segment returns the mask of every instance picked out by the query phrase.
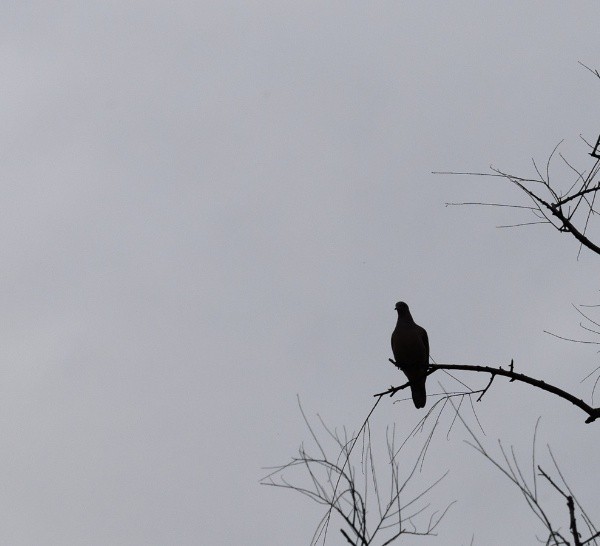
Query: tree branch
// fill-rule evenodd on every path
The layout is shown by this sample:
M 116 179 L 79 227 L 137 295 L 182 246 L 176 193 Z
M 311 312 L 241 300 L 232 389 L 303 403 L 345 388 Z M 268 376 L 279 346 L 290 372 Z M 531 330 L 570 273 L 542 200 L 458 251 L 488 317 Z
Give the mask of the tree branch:
M 599 255 L 600 255 L 600 247 L 591 241 L 574 226 L 568 218 L 564 215 L 560 206 L 549 205 L 545 204 L 554 216 L 561 221 L 562 225 L 561 231 L 565 231 L 571 233 L 581 244 Z
M 560 493 L 561 493 L 566 500 L 570 518 L 570 527 L 571 533 L 573 537 L 575 546 L 582 546 L 581 538 L 577 528 L 577 524 L 575 512 L 575 506 L 573 498 L 571 495 L 568 495 L 557 486 L 555 482 L 551 479 L 549 475 L 544 472 L 542 468 L 538 464 L 538 469 L 543 477 L 545 477 L 549 482 Z
M 585 422 L 590 423 L 600 418 L 600 407 L 594 408 L 582 400 L 560 388 L 542 381 L 520 373 L 514 372 L 511 365 L 511 370 L 507 370 L 500 367 L 496 368 L 488 366 L 453 364 L 432 364 L 428 366 L 427 375 L 431 374 L 438 370 L 456 370 L 489 373 L 494 377 L 497 375 L 507 377 L 512 381 L 519 381 L 528 384 L 556 395 L 570 402 L 585 412 L 588 416 Z M 380 397 L 387 395 L 392 396 L 397 392 L 408 387 L 408 382 L 400 386 L 391 387 L 387 390 L 373 396 Z M 395 361 L 390 360 L 395 366 Z
M 532 206 L 474 201 L 453 203 L 446 203 L 446 206 L 453 205 L 471 205 L 501 207 L 520 208 L 531 211 L 538 220 L 530 222 L 521 222 L 509 225 L 503 225 L 498 227 L 514 227 L 531 225 L 548 222 L 562 233 L 570 233 L 579 243 L 600 256 L 600 246 L 589 239 L 586 233 L 592 214 L 598 213 L 594 209 L 595 198 L 600 191 L 600 184 L 596 181 L 600 171 L 600 157 L 594 156 L 596 161 L 586 176 L 576 169 L 560 154 L 566 165 L 577 174 L 577 179 L 565 193 L 554 187 L 550 180 L 549 168 L 560 142 L 550 154 L 546 167 L 546 173 L 542 174 L 534 160 L 534 166 L 539 178 L 525 178 L 514 175 L 490 166 L 492 173 L 434 172 L 434 174 L 446 174 L 500 177 L 506 179 L 520 189 L 532 202 Z M 588 211 L 583 213 L 582 227 L 576 226 L 574 216 L 583 201 Z M 541 184 L 550 196 L 545 198 L 536 190 Z M 574 202 L 574 207 L 569 206 L 567 211 L 564 206 Z M 557 220 L 551 220 L 553 216 Z

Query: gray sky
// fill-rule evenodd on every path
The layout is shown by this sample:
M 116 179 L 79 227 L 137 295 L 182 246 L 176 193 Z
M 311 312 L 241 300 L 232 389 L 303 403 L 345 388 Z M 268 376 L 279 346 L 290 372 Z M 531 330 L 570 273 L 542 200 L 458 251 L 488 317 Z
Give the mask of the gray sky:
M 514 357 L 518 369 L 589 397 L 592 385 L 578 382 L 598 364 L 595 349 L 551 339 L 543 330 L 582 336 L 572 303 L 598 303 L 597 258 L 585 252 L 578 262 L 576 242 L 543 226 L 497 231 L 494 226 L 520 220 L 518 212 L 444 207 L 445 201 L 519 199 L 501 180 L 434 176 L 436 170 L 486 170 L 490 164 L 531 175 L 531 156 L 543 163 L 556 143 L 581 169 L 590 166 L 579 133 L 592 140 L 598 134 L 600 84 L 577 61 L 599 68 L 597 2 L 215 2 L 36 2 L 8 3 L 1 8 L 2 134 L 2 332 L 0 396 L 1 544 L 222 544 L 307 545 L 322 511 L 297 494 L 258 486 L 263 466 L 286 462 L 308 435 L 297 408 L 296 393 L 310 416 L 318 411 L 329 424 L 357 429 L 371 406 L 373 394 L 403 380 L 387 361 L 396 300 L 407 300 L 416 320 L 429 331 L 432 354 L 440 362 L 505 365 Z M 532 542 L 539 529 L 516 491 L 463 443 L 464 431 L 444 429 L 433 441 L 421 484 L 450 468 L 448 480 L 431 494 L 434 505 L 458 500 L 434 539 L 406 540 L 403 544 L 468 544 L 495 545 Z M 583 414 L 543 393 L 498 380 L 479 406 L 489 446 L 499 437 L 528 457 L 534 424 L 541 414 L 540 447 L 550 442 L 572 486 L 596 518 L 598 425 L 584 425 Z M 375 433 L 394 423 L 404 436 L 421 416 L 410 404 L 387 401 L 379 406 L 373 424 Z M 332 525 L 329 544 L 344 544 L 336 523 Z M 475 387 L 488 378 L 470 377 Z

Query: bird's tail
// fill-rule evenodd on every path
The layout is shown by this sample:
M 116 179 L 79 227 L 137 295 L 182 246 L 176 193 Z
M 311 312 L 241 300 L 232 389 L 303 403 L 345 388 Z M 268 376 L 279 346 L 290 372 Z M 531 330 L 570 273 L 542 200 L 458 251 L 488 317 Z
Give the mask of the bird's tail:
M 425 376 L 421 379 L 417 379 L 411 383 L 411 389 L 412 397 L 415 407 L 418 409 L 425 407 L 427 398 L 426 391 L 425 380 Z

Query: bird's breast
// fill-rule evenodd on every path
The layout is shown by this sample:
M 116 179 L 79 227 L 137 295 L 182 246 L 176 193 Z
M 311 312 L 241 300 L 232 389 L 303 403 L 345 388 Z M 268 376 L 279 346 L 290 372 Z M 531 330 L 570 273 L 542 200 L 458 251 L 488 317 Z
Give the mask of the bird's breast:
M 397 363 L 402 365 L 421 364 L 427 364 L 427 351 L 420 332 L 415 328 L 404 328 L 394 330 L 391 341 L 394 357 Z

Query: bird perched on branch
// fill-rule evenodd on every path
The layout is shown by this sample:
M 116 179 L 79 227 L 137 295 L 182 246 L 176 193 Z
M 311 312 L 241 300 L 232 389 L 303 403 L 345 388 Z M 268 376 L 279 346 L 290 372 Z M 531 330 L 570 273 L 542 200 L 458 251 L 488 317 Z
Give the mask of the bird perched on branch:
M 398 315 L 397 323 L 391 337 L 391 344 L 396 366 L 404 372 L 410 384 L 413 401 L 417 409 L 426 406 L 426 373 L 429 360 L 429 345 L 427 331 L 415 323 L 410 312 L 407 303 L 399 302 L 395 305 Z

